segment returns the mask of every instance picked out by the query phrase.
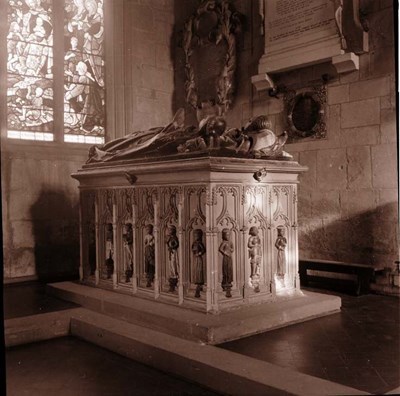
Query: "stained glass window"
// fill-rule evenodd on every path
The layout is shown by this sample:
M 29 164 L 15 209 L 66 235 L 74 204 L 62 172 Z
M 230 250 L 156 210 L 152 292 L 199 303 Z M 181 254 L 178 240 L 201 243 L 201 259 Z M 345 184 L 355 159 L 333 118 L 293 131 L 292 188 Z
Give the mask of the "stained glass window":
M 53 39 L 52 0 L 27 0 L 23 1 L 9 0 L 8 5 L 8 26 L 7 45 L 8 49 L 7 68 L 7 98 L 8 112 L 7 116 L 8 134 L 10 138 L 41 140 L 53 140 L 53 53 L 52 49 Z
M 103 143 L 105 131 L 104 37 L 104 7 L 103 0 L 8 0 L 8 26 L 7 45 L 8 49 L 7 68 L 7 99 L 8 111 L 7 116 L 8 138 L 36 140 L 54 140 L 55 127 L 62 122 L 60 116 L 55 124 L 54 114 L 61 115 L 64 123 L 64 141 L 80 143 Z M 54 35 L 61 40 L 55 41 L 60 44 L 64 36 L 64 55 L 54 60 L 53 55 Z M 60 70 L 62 61 L 64 79 L 54 78 L 55 69 Z M 64 24 L 54 25 L 54 20 L 60 20 L 60 16 L 64 19 Z M 59 94 L 60 101 L 54 101 L 54 93 Z
M 104 35 L 103 0 L 65 0 L 64 39 L 65 54 L 64 59 L 64 119 L 65 141 L 71 141 L 84 138 L 88 142 L 99 142 L 104 135 L 104 102 L 105 98 L 103 49 Z

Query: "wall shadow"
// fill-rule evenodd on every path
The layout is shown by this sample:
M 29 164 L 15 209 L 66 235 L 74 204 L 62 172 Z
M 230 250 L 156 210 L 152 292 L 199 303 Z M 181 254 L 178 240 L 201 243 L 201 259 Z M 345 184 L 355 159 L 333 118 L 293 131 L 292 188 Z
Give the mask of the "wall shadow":
M 72 202 L 70 197 L 61 191 L 53 189 L 43 189 L 38 198 L 32 206 L 30 210 L 31 217 L 33 224 L 32 228 L 34 241 L 35 245 L 34 252 L 36 267 L 36 273 L 40 281 L 46 281 L 44 282 L 77 279 L 79 275 L 79 205 L 78 201 Z
M 300 258 L 305 258 L 323 259 L 373 265 L 380 268 L 394 266 L 394 260 L 398 260 L 398 211 L 396 201 L 384 205 L 378 206 L 375 210 L 365 211 L 354 216 L 332 221 L 327 220 L 322 227 L 314 227 L 316 216 L 312 218 L 302 218 L 299 212 L 299 244 Z

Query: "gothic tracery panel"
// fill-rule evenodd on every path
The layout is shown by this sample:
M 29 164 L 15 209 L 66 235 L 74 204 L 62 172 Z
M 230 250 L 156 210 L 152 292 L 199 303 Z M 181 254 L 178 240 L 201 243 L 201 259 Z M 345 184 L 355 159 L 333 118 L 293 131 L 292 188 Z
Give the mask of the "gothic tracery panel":
M 138 283 L 139 287 L 148 289 L 153 288 L 154 284 L 155 276 L 156 259 L 155 252 L 156 245 L 155 236 L 155 232 L 156 219 L 154 207 L 157 197 L 157 189 L 153 188 L 144 188 L 137 188 L 137 201 L 138 211 L 136 233 L 137 247 L 135 250 L 135 256 L 137 265 Z
M 186 250 L 184 253 L 184 261 L 186 265 L 184 267 L 184 281 L 186 288 L 186 296 L 205 299 L 204 291 L 207 286 L 207 269 L 206 255 L 207 247 L 205 239 L 206 223 L 205 208 L 207 197 L 206 186 L 189 186 L 184 188 L 185 206 L 185 220 Z
M 103 280 L 109 280 L 111 281 L 114 274 L 115 264 L 115 227 L 114 210 L 115 190 L 98 190 L 98 200 L 99 222 L 98 229 L 99 235 L 98 240 L 100 241 L 99 248 L 99 277 Z
M 182 189 L 179 187 L 166 187 L 161 189 L 160 200 L 160 238 L 162 247 L 160 253 L 160 264 L 161 291 L 177 294 L 177 289 L 180 273 L 179 249 L 181 244 L 178 237 L 179 221 L 179 210 L 178 208 Z
M 96 250 L 96 193 L 93 191 L 82 191 L 80 197 L 81 212 L 82 242 L 82 248 L 81 246 L 83 265 L 83 273 L 82 275 L 85 280 L 95 276 L 97 255 Z
M 133 189 L 122 189 L 117 191 L 117 214 L 118 218 L 117 225 L 117 244 L 119 251 L 118 255 L 119 259 L 117 271 L 117 282 L 122 286 L 131 286 L 135 270 L 134 251 L 134 217 L 135 193 Z
M 240 236 L 239 232 L 240 228 L 239 222 L 241 218 L 240 195 L 240 187 L 235 185 L 218 185 L 215 189 L 216 200 L 215 205 L 216 221 L 216 225 L 218 232 L 218 239 L 219 243 L 218 248 L 219 255 L 218 266 L 218 282 L 217 289 L 224 292 L 225 297 L 229 298 L 240 293 L 241 285 L 239 280 L 243 280 L 244 276 L 238 268 L 237 263 L 241 262 L 240 255 L 241 251 L 239 250 L 240 242 L 239 240 Z
M 270 287 L 271 271 L 270 266 L 271 262 L 270 257 L 270 253 L 267 248 L 270 244 L 270 220 L 267 214 L 266 204 L 267 196 L 267 190 L 265 186 L 249 186 L 244 186 L 243 192 L 244 216 L 244 228 L 246 231 L 244 243 L 247 249 L 246 280 L 246 286 L 255 293 L 262 291 L 270 292 Z
M 296 275 L 296 270 L 292 268 L 297 261 L 293 247 L 297 238 L 296 233 L 296 215 L 295 210 L 297 197 L 295 185 L 275 185 L 271 187 L 270 194 L 272 223 L 271 224 L 272 240 L 274 248 L 273 251 L 273 261 L 272 270 L 274 275 L 277 288 L 282 288 L 293 284 L 293 280 Z

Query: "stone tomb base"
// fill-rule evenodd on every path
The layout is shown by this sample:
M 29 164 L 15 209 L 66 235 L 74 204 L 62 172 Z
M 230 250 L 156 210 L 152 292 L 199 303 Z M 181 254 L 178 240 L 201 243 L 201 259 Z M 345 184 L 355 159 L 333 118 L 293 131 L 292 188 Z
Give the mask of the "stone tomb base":
M 48 284 L 48 292 L 56 297 L 79 304 L 86 308 L 114 318 L 189 340 L 209 344 L 217 344 L 271 330 L 300 322 L 335 313 L 340 311 L 341 301 L 340 297 L 305 291 L 296 290 L 278 293 L 274 302 L 267 302 L 230 310 L 216 314 L 195 311 L 143 298 L 127 296 L 110 291 L 70 282 Z

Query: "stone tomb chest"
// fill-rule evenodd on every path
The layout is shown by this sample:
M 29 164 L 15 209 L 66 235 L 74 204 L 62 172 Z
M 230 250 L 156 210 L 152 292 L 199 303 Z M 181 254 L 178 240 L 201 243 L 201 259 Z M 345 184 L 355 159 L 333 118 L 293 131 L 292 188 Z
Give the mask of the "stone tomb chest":
M 299 174 L 307 169 L 291 159 L 286 160 L 215 156 L 209 151 L 201 154 L 167 156 L 154 159 L 126 159 L 108 162 L 89 163 L 72 176 L 80 182 L 81 255 L 80 276 L 83 283 L 132 295 L 208 312 L 217 312 L 227 309 L 272 300 L 281 291 L 299 289 L 298 262 L 297 188 Z

